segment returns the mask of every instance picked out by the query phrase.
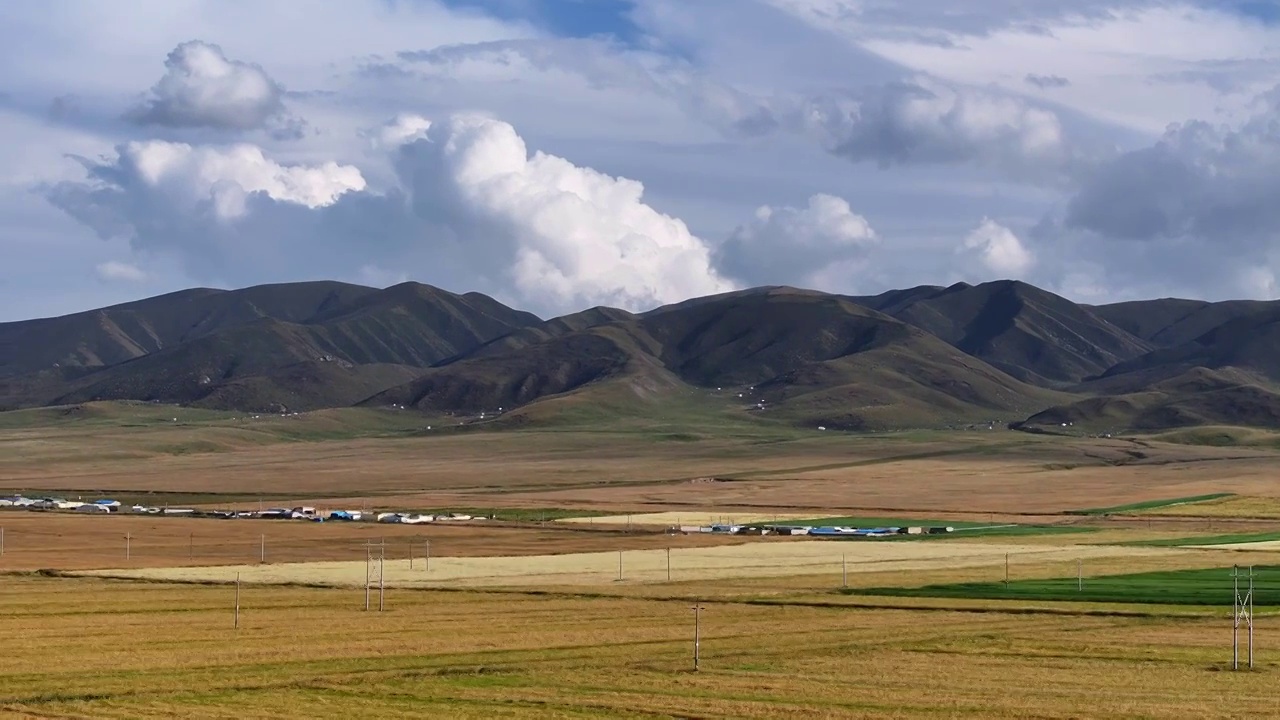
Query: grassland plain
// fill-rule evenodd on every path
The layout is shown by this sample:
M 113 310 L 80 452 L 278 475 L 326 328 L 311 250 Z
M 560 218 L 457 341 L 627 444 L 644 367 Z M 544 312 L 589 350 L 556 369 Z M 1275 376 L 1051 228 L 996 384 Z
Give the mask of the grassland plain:
M 683 418 L 580 422 L 536 429 L 426 431 L 424 416 L 378 409 L 251 419 L 206 412 L 174 416 L 170 408 L 87 405 L 72 411 L 35 411 L 20 423 L 0 418 L 0 485 L 5 489 L 81 490 L 206 499 L 213 505 L 254 504 L 262 498 L 333 499 L 329 507 L 507 508 L 508 523 L 414 527 L 4 513 L 3 570 L 51 568 L 66 572 L 0 574 L 0 626 L 9 652 L 0 654 L 0 714 L 37 717 L 276 717 L 318 712 L 393 717 L 931 717 L 1230 717 L 1273 713 L 1278 656 L 1266 652 L 1280 619 L 1259 607 L 1260 672 L 1225 674 L 1230 623 L 1221 606 L 1136 604 L 1131 596 L 1047 599 L 888 596 L 867 589 L 999 582 L 1060 583 L 1082 564 L 1084 578 L 1274 564 L 1277 554 L 1257 549 L 1127 546 L 1131 541 L 1184 539 L 1202 530 L 1200 516 L 1067 516 L 1065 511 L 1225 493 L 1276 499 L 1273 449 L 1199 446 L 1138 439 L 1064 438 L 1001 432 L 822 433 L 735 421 L 704 409 Z M 870 519 L 929 518 L 957 526 L 1056 522 L 1097 532 L 947 539 L 928 543 L 859 543 L 665 534 L 604 523 L 528 522 L 540 508 L 549 516 L 583 513 L 720 513 Z M 365 544 L 387 539 L 388 610 L 362 613 Z M 1226 516 L 1204 524 L 1204 538 L 1274 529 Z M 703 671 L 689 673 L 694 599 L 703 603 Z M 408 568 L 407 549 L 430 540 L 433 565 Z M 240 630 L 231 628 L 234 573 L 242 576 Z M 134 576 L 129 581 L 73 575 L 76 567 Z M 261 535 L 267 535 L 267 563 L 258 563 Z M 666 578 L 666 547 L 672 546 L 672 580 Z
M 241 589 L 240 629 L 232 629 L 232 588 L 225 586 L 144 585 L 99 580 L 8 576 L 1 581 L 0 623 L 6 634 L 6 652 L 0 655 L 0 711 L 15 717 L 112 717 L 269 718 L 307 714 L 391 717 L 702 717 L 706 718 L 847 717 L 1075 718 L 1090 714 L 1112 718 L 1267 717 L 1274 709 L 1274 654 L 1261 653 L 1258 673 L 1222 673 L 1230 656 L 1222 613 L 1151 610 L 1145 614 L 976 612 L 933 606 L 873 610 L 774 599 L 770 602 L 703 601 L 700 672 L 691 673 L 692 619 L 689 597 L 643 598 L 516 593 L 397 591 L 384 612 L 363 612 L 356 592 L 308 588 L 247 586 Z M 1280 634 L 1280 619 L 1266 615 L 1257 620 L 1260 639 Z
M 152 405 L 89 404 L 67 408 L 0 414 L 0 491 L 158 494 L 184 493 L 212 504 L 291 498 L 301 501 L 379 499 L 412 507 L 544 507 L 613 512 L 635 512 L 734 507 L 771 512 L 866 514 L 1054 513 L 1081 507 L 1081 497 L 1099 506 L 1222 492 L 1261 497 L 1280 496 L 1270 473 L 1278 453 L 1266 448 L 1207 447 L 1129 439 L 1063 438 L 1008 432 L 929 431 L 867 434 L 823 433 L 768 423 L 748 423 L 727 412 L 700 411 L 659 417 L 627 417 L 615 424 L 595 422 L 489 432 L 446 428 L 417 413 L 367 409 L 323 411 L 287 417 L 249 417 Z

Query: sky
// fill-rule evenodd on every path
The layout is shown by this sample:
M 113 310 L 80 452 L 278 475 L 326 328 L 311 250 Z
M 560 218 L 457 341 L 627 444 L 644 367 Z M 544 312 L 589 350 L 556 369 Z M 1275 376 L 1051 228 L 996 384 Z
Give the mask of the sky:
M 1020 279 L 1086 304 L 1158 297 L 1273 299 L 1280 290 L 1280 0 L 619 0 L 49 0 L 0 6 L 0 322 L 61 315 L 188 288 L 330 279 L 383 287 L 413 279 L 457 292 L 478 291 L 548 318 L 602 304 L 640 311 L 697 296 L 761 285 L 789 285 L 861 296 L 914 285 Z

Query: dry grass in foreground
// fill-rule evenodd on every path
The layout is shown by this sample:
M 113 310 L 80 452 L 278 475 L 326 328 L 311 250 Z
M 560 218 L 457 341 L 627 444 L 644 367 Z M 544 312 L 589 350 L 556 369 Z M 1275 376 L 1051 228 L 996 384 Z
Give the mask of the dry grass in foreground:
M 1274 712 L 1275 652 L 1261 651 L 1256 673 L 1222 673 L 1229 656 L 1229 620 L 1220 614 L 1183 617 L 1158 613 L 1137 617 L 960 612 L 946 609 L 867 610 L 725 602 L 703 603 L 701 672 L 690 672 L 693 621 L 688 601 L 461 592 L 392 591 L 386 612 L 361 612 L 358 592 L 301 588 L 245 587 L 241 594 L 241 628 L 233 631 L 231 587 L 176 586 L 8 576 L 0 580 L 0 613 L 7 649 L 0 657 L 0 714 L 17 717 L 103 717 L 270 718 L 306 715 L 397 718 L 590 717 L 775 718 L 779 717 L 1190 718 L 1268 716 Z M 1265 616 L 1256 629 L 1260 648 L 1273 647 L 1280 620 Z

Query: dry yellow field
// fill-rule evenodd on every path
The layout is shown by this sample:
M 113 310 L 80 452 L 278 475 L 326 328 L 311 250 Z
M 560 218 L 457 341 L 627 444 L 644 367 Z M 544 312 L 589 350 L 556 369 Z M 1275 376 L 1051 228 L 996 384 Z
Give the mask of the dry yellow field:
M 699 672 L 692 672 L 693 618 L 688 599 L 398 590 L 389 595 L 385 612 L 362 612 L 359 594 L 346 590 L 247 586 L 241 590 L 240 628 L 234 629 L 232 588 L 9 576 L 0 578 L 0 624 L 7 638 L 0 659 L 0 716 L 20 718 L 234 718 L 242 720 L 303 716 L 497 718 L 637 717 L 642 718 L 925 718 L 1060 719 L 1088 717 L 1172 720 L 1274 716 L 1275 650 L 1260 649 L 1256 673 L 1229 673 L 1229 621 L 1222 613 L 1064 611 L 1053 613 L 948 608 L 860 609 L 833 595 L 823 602 L 774 598 L 768 602 L 702 601 Z M 1257 624 L 1260 648 L 1272 648 L 1280 632 L 1280 618 L 1264 615 Z
M 1137 558 L 1186 553 L 1175 548 L 1056 544 L 1030 544 L 949 540 L 909 542 L 855 542 L 766 539 L 741 545 L 680 549 L 671 553 L 661 550 L 573 553 L 540 556 L 454 557 L 432 558 L 428 566 L 420 557 L 412 570 L 408 560 L 391 560 L 381 563 L 384 583 L 394 587 L 485 586 L 605 585 L 617 582 L 666 582 L 669 557 L 672 581 L 689 581 L 790 576 L 821 573 L 910 572 L 1003 565 L 1007 555 L 1044 562 L 1081 559 Z M 239 576 L 244 582 L 364 586 L 368 565 L 362 561 L 157 568 L 133 568 L 77 571 L 82 575 L 176 581 L 229 582 Z

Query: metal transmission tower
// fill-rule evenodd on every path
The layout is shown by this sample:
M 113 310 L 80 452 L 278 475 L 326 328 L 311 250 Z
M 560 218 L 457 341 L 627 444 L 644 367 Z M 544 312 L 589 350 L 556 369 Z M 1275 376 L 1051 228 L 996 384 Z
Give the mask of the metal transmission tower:
M 1248 634 L 1248 666 L 1251 670 L 1254 666 L 1253 625 L 1254 586 L 1254 577 L 1253 566 L 1249 567 L 1247 576 L 1241 574 L 1237 564 L 1232 570 L 1233 586 L 1233 670 L 1239 670 L 1239 632 L 1242 622 L 1246 625 Z M 1240 578 L 1245 578 L 1249 581 L 1246 593 L 1242 597 L 1240 590 Z
M 375 559 L 372 555 L 372 549 L 377 546 L 380 552 L 377 559 L 378 575 L 378 609 L 381 613 L 385 608 L 385 577 L 384 573 L 385 553 L 385 537 L 376 546 L 370 541 L 366 541 L 366 574 L 364 610 L 368 611 L 370 607 L 370 599 L 373 563 Z
M 695 616 L 695 631 L 694 640 L 693 669 L 697 672 L 700 668 L 700 614 L 705 608 L 696 601 L 691 608 Z

